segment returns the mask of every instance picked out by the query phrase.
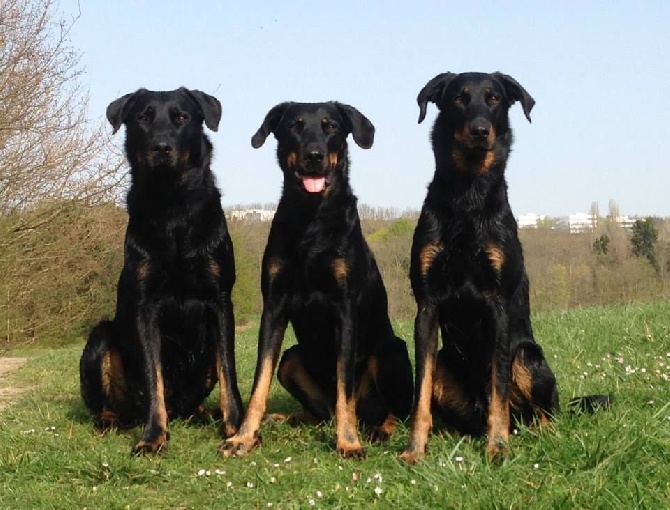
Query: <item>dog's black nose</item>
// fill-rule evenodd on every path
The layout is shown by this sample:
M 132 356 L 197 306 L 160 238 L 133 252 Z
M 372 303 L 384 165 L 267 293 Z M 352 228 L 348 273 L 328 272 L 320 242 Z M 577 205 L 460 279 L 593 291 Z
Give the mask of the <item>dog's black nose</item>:
M 308 160 L 311 163 L 318 163 L 322 162 L 324 158 L 324 154 L 320 151 L 315 150 L 308 152 L 304 159 Z
M 161 153 L 168 153 L 172 151 L 173 147 L 169 144 L 166 142 L 159 142 L 154 145 L 152 149 L 153 151 Z
M 471 126 L 471 133 L 473 137 L 478 138 L 485 138 L 489 136 L 490 130 L 488 126 L 481 125 Z

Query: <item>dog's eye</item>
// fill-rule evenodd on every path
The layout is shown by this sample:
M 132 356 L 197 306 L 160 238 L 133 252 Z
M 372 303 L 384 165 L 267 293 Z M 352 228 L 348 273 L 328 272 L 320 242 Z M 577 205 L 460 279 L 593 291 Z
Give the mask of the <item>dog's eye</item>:
M 304 121 L 302 117 L 299 117 L 289 123 L 289 129 L 298 131 L 302 129 L 304 125 Z
M 323 123 L 323 127 L 326 132 L 332 132 L 338 129 L 338 127 L 339 127 L 337 123 L 333 121 L 324 121 Z
M 488 97 L 489 104 L 494 105 L 496 105 L 500 103 L 500 96 L 497 94 L 493 93 Z
M 139 113 L 137 116 L 137 120 L 140 122 L 144 122 L 148 121 L 148 117 L 147 115 L 143 113 Z
M 465 100 L 464 96 L 462 94 L 458 94 L 454 99 L 454 102 L 459 105 L 464 104 Z
M 181 123 L 183 123 L 189 120 L 189 116 L 187 113 L 181 112 L 179 113 L 177 113 L 175 117 L 176 122 Z

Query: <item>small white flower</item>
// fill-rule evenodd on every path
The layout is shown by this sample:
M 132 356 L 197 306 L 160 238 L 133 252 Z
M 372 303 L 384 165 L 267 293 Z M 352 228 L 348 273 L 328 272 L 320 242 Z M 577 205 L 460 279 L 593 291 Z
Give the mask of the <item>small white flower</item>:
M 250 464 L 252 466 L 256 466 L 256 461 L 251 461 Z
M 383 490 L 378 486 L 376 487 L 375 487 L 374 491 L 377 496 L 380 496 L 383 492 Z
M 535 463 L 533 466 L 534 469 L 538 469 L 539 467 L 539 463 Z
M 284 459 L 284 462 L 287 463 L 291 462 L 292 460 L 292 458 L 290 457 L 286 457 L 288 458 Z
M 246 485 L 249 488 L 253 488 L 254 486 L 255 485 L 251 482 L 247 482 Z
M 316 495 L 318 498 L 322 498 L 323 494 L 321 491 L 316 491 Z
M 308 501 L 308 502 L 310 506 L 314 506 L 315 504 L 315 500 L 311 498 Z
M 458 456 L 454 458 L 455 461 L 459 463 L 462 463 L 464 461 L 464 457 L 460 456 Z
M 272 507 L 273 505 L 273 503 L 272 502 L 268 502 L 267 505 L 267 507 Z
M 273 476 L 271 476 L 269 481 L 271 482 L 269 483 L 274 483 L 276 482 L 276 478 Z
M 223 470 L 217 468 L 215 471 L 215 474 L 220 475 L 225 475 L 227 471 Z
M 233 484 L 231 483 L 233 482 L 229 481 L 226 483 L 226 487 L 229 488 L 231 488 Z
M 200 469 L 197 473 L 198 476 L 204 476 L 206 474 L 206 470 L 204 469 Z
M 416 481 L 417 480 L 413 479 L 409 482 L 413 485 L 416 485 Z

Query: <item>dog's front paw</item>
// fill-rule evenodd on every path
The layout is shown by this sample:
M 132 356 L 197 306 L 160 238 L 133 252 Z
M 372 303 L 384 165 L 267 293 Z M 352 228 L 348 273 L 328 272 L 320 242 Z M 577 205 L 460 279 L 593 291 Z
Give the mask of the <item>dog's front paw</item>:
M 258 447 L 262 445 L 262 437 L 256 433 L 251 436 L 232 436 L 224 441 L 219 448 L 218 453 L 224 457 L 241 457 L 246 455 Z
M 362 446 L 359 441 L 345 442 L 347 441 L 338 441 L 336 446 L 336 450 L 343 458 L 348 459 L 354 459 L 359 460 L 365 458 L 367 454 L 365 450 Z
M 401 454 L 397 457 L 403 462 L 413 465 L 422 460 L 426 457 L 426 451 L 424 448 L 423 450 L 409 447 Z
M 159 454 L 167 451 L 169 438 L 169 432 L 162 432 L 157 437 L 151 438 L 143 438 L 133 447 L 132 454 L 138 456 L 142 456 L 148 454 Z
M 509 454 L 509 448 L 506 440 L 498 438 L 499 439 L 494 439 L 489 441 L 487 445 L 487 455 L 491 462 L 498 464 L 502 462 Z

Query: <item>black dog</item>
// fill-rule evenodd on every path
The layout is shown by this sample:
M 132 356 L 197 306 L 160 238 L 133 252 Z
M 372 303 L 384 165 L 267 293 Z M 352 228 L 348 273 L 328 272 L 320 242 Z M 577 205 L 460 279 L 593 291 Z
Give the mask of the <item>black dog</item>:
M 126 124 L 126 153 L 131 169 L 132 182 L 127 197 L 129 219 L 125 241 L 125 259 L 118 285 L 116 316 L 112 321 L 102 321 L 91 333 L 80 361 L 81 390 L 85 402 L 101 426 L 130 426 L 144 422 L 144 432 L 134 448 L 135 453 L 156 452 L 165 447 L 169 438 L 168 417 L 187 417 L 195 414 L 218 380 L 220 387 L 220 402 L 225 436 L 235 434 L 242 415 L 241 399 L 237 385 L 234 356 L 234 323 L 231 294 L 235 278 L 233 248 L 210 166 L 212 147 L 202 128 L 203 121 L 212 131 L 217 129 L 221 114 L 220 101 L 202 92 L 182 88 L 169 92 L 155 92 L 142 89 L 115 100 L 107 107 L 107 116 L 115 131 Z
M 343 457 L 361 457 L 365 455 L 357 429 L 357 417 L 370 427 L 372 440 L 384 440 L 395 428 L 396 421 L 409 415 L 412 397 L 412 373 L 405 342 L 394 335 L 387 312 L 387 296 L 376 262 L 362 235 L 356 201 L 349 184 L 349 167 L 346 138 L 349 132 L 360 147 L 367 149 L 373 144 L 374 126 L 355 108 L 335 102 L 325 103 L 283 103 L 272 108 L 252 140 L 253 148 L 261 147 L 269 134 L 273 132 L 277 140 L 277 158 L 284 175 L 283 192 L 272 225 L 262 264 L 262 289 L 264 304 L 259 337 L 258 358 L 251 398 L 245 418 L 238 433 L 223 444 L 220 451 L 223 456 L 246 454 L 261 443 L 258 431 L 266 406 L 267 397 L 287 323 L 291 322 L 299 344 L 284 352 L 278 368 L 278 380 L 304 408 L 304 415 L 322 422 L 336 416 L 336 449 Z
M 428 434 L 432 423 L 431 404 L 448 426 L 460 433 L 475 435 L 488 434 L 487 452 L 491 457 L 504 453 L 513 419 L 529 422 L 536 418 L 546 424 L 559 405 L 555 378 L 533 336 L 530 319 L 529 286 L 515 219 L 509 206 L 504 172 L 512 142 L 507 110 L 518 100 L 528 120 L 535 101 L 517 81 L 501 73 L 445 73 L 434 78 L 419 92 L 420 122 L 424 119 L 428 101 L 435 103 L 440 111 L 432 132 L 432 143 L 436 164 L 435 176 L 429 186 L 412 244 L 410 278 L 418 309 L 415 324 L 416 364 L 416 394 L 409 447 L 400 457 L 412 463 L 425 455 Z M 438 351 L 438 326 L 441 331 L 444 346 Z

